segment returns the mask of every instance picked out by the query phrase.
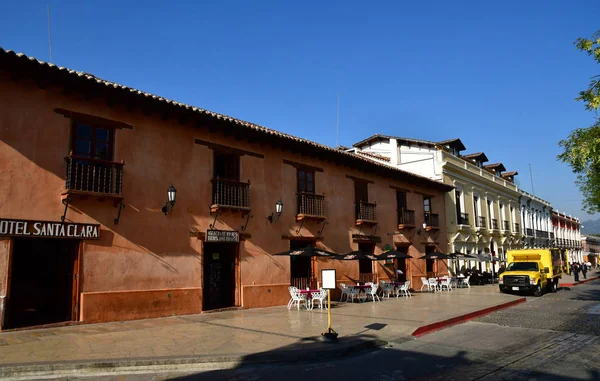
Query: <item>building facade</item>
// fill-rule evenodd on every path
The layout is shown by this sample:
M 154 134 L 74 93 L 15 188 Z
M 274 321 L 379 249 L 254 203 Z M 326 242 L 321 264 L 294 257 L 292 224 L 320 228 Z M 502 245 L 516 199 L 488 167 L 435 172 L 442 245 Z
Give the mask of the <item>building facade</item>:
M 173 101 L 0 49 L 0 322 L 3 329 L 67 322 L 102 322 L 196 313 L 223 308 L 246 308 L 285 305 L 289 299 L 288 285 L 317 287 L 321 268 L 335 268 L 340 283 L 393 278 L 398 267 L 414 289 L 420 287 L 420 277 L 447 273 L 446 264 L 417 259 L 436 248 L 447 252 L 445 194 L 453 187 L 361 156 L 301 139 L 240 120 Z M 309 245 L 343 254 L 360 248 L 377 254 L 390 247 L 405 251 L 415 259 L 398 261 L 345 261 L 272 255 Z
M 521 214 L 519 210 L 521 193 L 513 181 L 518 172 L 506 172 L 502 163 L 486 164 L 488 160 L 484 152 L 462 155 L 465 147 L 459 139 L 436 142 L 381 135 L 375 135 L 353 145 L 349 151 L 375 158 L 383 163 L 451 185 L 455 188 L 446 194 L 446 215 L 447 237 L 450 252 L 493 255 L 501 261 L 505 260 L 506 250 L 523 248 Z M 472 260 L 469 266 L 476 265 Z M 500 266 L 496 262 L 496 270 Z
M 554 231 L 552 223 L 552 207 L 550 203 L 540 198 L 530 194 L 520 189 L 520 209 L 522 225 L 522 232 L 524 248 L 545 248 L 554 247 L 555 243 Z
M 581 241 L 583 254 L 583 258 L 584 262 L 590 262 L 593 268 L 598 268 L 598 256 L 600 253 L 600 237 L 596 236 L 588 235 L 581 235 Z
M 555 247 L 567 250 L 568 254 L 569 263 L 578 262 L 583 262 L 584 258 L 581 244 L 580 221 L 578 218 L 567 215 L 555 210 L 552 213 L 552 221 L 555 239 Z

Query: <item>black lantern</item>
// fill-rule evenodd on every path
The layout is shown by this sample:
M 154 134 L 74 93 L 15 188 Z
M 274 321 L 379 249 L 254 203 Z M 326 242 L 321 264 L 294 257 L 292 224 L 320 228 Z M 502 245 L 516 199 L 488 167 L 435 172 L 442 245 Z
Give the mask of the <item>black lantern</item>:
M 269 216 L 267 217 L 270 223 L 277 222 L 279 219 L 282 213 L 283 208 L 283 204 L 281 200 L 278 200 L 275 205 L 275 213 L 273 213 Z
M 165 205 L 162 209 L 162 212 L 166 215 L 168 215 L 172 210 L 174 206 L 176 198 L 176 192 L 177 192 L 176 188 L 172 185 L 168 188 L 168 200 Z

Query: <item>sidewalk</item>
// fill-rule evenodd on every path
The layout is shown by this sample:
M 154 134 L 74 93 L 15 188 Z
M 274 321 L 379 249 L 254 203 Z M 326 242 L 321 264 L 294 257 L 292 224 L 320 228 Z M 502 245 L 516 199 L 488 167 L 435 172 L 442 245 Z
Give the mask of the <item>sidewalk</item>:
M 562 275 L 562 279 L 560 281 L 559 286 L 566 287 L 576 286 L 576 285 L 589 282 L 596 279 L 600 279 L 600 271 L 592 270 L 587 272 L 587 278 L 584 278 L 582 273 L 579 274 L 579 278 L 580 282 L 576 283 L 573 275 Z
M 338 344 L 320 343 L 319 336 L 327 328 L 327 314 L 325 310 L 287 310 L 286 306 L 212 313 L 163 318 L 0 333 L 0 378 L 31 371 L 46 372 L 74 367 L 85 368 L 106 366 L 112 368 L 121 366 L 110 362 L 118 362 L 127 366 L 176 363 L 186 359 L 190 362 L 231 363 L 235 365 L 249 361 L 286 361 L 282 354 L 288 354 L 287 360 L 303 360 L 300 356 L 306 352 L 321 356 L 332 354 L 343 355 L 352 351 L 376 346 L 391 342 L 411 339 L 411 334 L 420 327 L 522 299 L 518 296 L 500 294 L 496 286 L 489 285 L 435 293 L 414 293 L 412 298 L 385 299 L 381 302 L 349 303 L 336 302 L 332 311 L 332 326 L 340 335 Z

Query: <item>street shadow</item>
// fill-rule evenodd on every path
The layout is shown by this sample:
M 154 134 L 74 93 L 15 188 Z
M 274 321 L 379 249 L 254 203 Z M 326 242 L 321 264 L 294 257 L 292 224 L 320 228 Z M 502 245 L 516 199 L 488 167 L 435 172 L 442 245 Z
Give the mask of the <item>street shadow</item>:
M 484 379 L 488 376 L 498 380 L 536 380 L 561 381 L 600 380 L 600 373 L 594 369 L 587 370 L 587 378 L 575 377 L 567 377 L 542 371 L 505 368 L 492 359 L 478 360 L 471 359 L 467 350 L 448 350 L 447 356 L 400 349 L 394 343 L 381 347 L 373 336 L 360 334 L 355 336 L 342 337 L 337 343 L 325 343 L 318 340 L 300 340 L 296 343 L 265 352 L 244 356 L 235 368 L 207 371 L 168 378 L 177 381 L 244 380 L 304 380 L 308 379 L 323 380 L 329 379 L 358 380 L 374 379 L 383 380 L 409 380 Z

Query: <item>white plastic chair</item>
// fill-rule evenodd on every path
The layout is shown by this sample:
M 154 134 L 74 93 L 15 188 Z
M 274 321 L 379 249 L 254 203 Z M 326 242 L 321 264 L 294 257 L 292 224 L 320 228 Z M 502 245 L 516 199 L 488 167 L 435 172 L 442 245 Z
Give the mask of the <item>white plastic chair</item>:
M 321 310 L 323 309 L 324 301 L 327 297 L 327 290 L 321 288 L 319 292 L 312 292 L 311 295 L 312 300 L 311 303 L 314 309 L 314 305 L 315 301 L 319 301 L 319 307 Z M 325 309 L 327 309 L 327 304 L 325 304 Z
M 288 309 L 291 309 L 295 303 L 297 306 L 298 311 L 300 308 L 300 304 L 303 303 L 308 310 L 309 308 L 307 302 L 307 294 L 301 293 L 300 290 L 294 287 L 294 291 L 290 293 L 292 298 L 291 303 L 288 304 Z
M 398 295 L 403 294 L 403 296 L 410 297 L 412 296 L 410 292 L 410 281 L 405 281 L 404 284 L 400 285 L 398 292 Z
M 290 309 L 293 301 L 293 295 L 296 289 L 297 288 L 293 286 L 289 286 L 288 289 L 288 290 L 290 294 L 290 299 L 288 303 L 288 309 Z
M 380 301 L 382 301 L 381 300 L 377 294 L 378 290 L 378 285 L 376 284 L 371 283 L 371 288 L 365 290 L 366 299 L 367 301 L 370 296 L 372 299 L 374 303 L 376 299 Z
M 430 288 L 433 292 L 436 292 L 438 289 L 438 283 L 436 278 L 429 278 L 428 281 Z
M 346 297 L 346 302 L 348 298 L 348 293 L 349 291 L 348 286 L 342 283 L 339 284 L 341 291 L 340 302 L 343 301 L 344 301 L 344 297 Z
M 422 285 L 420 291 L 424 290 L 422 289 L 426 287 L 427 287 L 427 290 L 430 291 L 431 291 L 431 287 L 429 281 L 426 277 L 421 277 Z
M 468 275 L 468 276 L 464 278 L 462 282 L 463 286 L 468 286 L 466 287 L 470 288 L 470 282 L 469 284 L 470 279 L 470 275 Z
M 347 287 L 347 295 L 346 302 L 350 301 L 351 300 L 353 304 L 355 298 L 359 299 L 359 289 L 352 286 L 348 286 L 350 287 Z
M 395 289 L 394 285 L 389 283 L 383 282 L 381 282 L 381 286 L 382 294 L 383 297 L 387 297 L 389 300 L 390 295 L 394 295 L 395 293 Z

